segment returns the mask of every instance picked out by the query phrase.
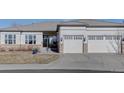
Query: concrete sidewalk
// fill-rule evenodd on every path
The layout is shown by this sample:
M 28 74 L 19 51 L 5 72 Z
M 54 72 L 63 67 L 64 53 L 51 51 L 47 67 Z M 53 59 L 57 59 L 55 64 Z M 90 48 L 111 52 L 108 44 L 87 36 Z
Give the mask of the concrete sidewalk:
M 87 70 L 104 71 L 109 71 L 120 72 L 124 72 L 124 55 L 108 54 L 85 54 L 87 55 L 83 54 L 63 54 L 65 55 L 60 55 L 60 58 L 57 60 L 48 64 L 1 64 L 0 66 L 0 70 L 42 70 L 46 69 L 51 70 Z

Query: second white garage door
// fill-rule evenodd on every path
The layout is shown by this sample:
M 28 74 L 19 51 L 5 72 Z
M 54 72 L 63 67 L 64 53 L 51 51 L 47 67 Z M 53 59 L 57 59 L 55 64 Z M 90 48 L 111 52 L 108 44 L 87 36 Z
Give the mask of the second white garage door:
M 83 36 L 81 35 L 64 35 L 64 40 L 63 45 L 64 43 L 64 50 L 63 48 L 64 53 L 82 53 L 83 51 Z
M 89 39 L 91 40 L 88 40 L 88 53 L 118 53 L 118 41 L 116 41 L 109 37 L 108 39 L 105 39 L 105 37 L 100 36 L 102 37 L 98 36 L 100 37 L 97 36 L 96 38 L 90 37 Z

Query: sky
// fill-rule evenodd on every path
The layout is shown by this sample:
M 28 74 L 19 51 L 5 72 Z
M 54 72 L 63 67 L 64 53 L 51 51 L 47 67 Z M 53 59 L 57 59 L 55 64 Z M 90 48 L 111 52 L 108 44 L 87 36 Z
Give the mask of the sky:
M 28 24 L 41 22 L 54 21 L 62 21 L 66 19 L 0 19 L 0 28 L 10 27 L 11 26 L 16 24 L 19 25 L 24 25 Z M 124 19 L 99 19 L 102 20 L 112 22 L 122 23 L 124 20 Z M 69 20 L 70 20 L 70 19 L 69 18 Z

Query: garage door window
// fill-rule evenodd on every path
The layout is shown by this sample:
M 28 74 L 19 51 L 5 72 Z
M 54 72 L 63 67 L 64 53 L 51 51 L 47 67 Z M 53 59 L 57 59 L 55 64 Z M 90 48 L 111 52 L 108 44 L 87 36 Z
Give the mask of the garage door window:
M 121 39 L 121 35 L 105 35 L 105 39 L 108 40 L 120 40 Z
M 88 38 L 88 40 L 95 40 L 96 39 L 95 35 L 89 35 Z
M 82 35 L 75 35 L 74 38 L 74 40 L 82 40 Z
M 121 38 L 121 36 L 120 35 L 117 35 L 113 36 L 113 39 L 116 40 L 120 40 Z
M 83 36 L 81 35 L 64 35 L 64 39 L 67 40 L 82 40 L 83 38 Z
M 70 40 L 74 38 L 70 35 L 64 35 L 64 39 L 66 40 Z
M 88 40 L 103 40 L 104 38 L 104 36 L 102 35 L 89 35 L 88 38 Z
M 105 40 L 112 40 L 112 36 L 110 35 L 106 35 L 105 38 Z
M 121 38 L 121 36 L 119 35 L 89 35 L 88 38 L 88 40 L 104 40 L 105 37 L 105 40 L 120 40 Z
M 104 36 L 102 35 L 97 35 L 96 38 L 96 40 L 103 40 L 104 38 Z

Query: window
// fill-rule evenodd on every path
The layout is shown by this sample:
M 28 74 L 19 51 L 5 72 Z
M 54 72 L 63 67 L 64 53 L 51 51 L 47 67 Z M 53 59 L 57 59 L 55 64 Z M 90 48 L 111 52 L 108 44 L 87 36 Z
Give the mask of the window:
M 5 44 L 16 44 L 16 35 L 14 34 L 5 34 Z
M 36 44 L 36 35 L 25 35 L 25 44 Z

